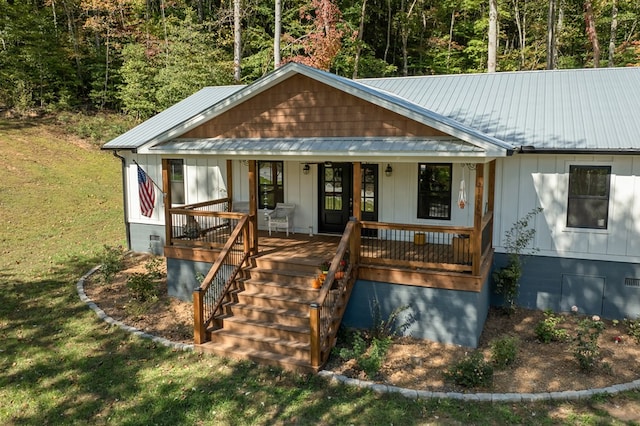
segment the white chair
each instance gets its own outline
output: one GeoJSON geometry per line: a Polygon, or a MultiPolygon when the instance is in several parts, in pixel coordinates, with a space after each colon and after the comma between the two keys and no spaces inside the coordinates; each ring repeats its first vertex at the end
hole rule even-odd
{"type": "Polygon", "coordinates": [[[272,229],[279,230],[277,229],[282,229],[286,230],[286,234],[288,237],[290,229],[293,234],[293,215],[295,208],[295,204],[281,203],[277,203],[274,210],[267,214],[269,235],[271,235],[272,229]]]}

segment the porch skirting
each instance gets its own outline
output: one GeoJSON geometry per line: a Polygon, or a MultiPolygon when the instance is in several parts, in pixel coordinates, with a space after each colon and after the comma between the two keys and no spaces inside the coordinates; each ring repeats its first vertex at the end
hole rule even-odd
{"type": "Polygon", "coordinates": [[[206,276],[212,266],[212,263],[171,258],[167,258],[167,274],[168,294],[171,296],[187,302],[193,302],[193,291],[201,285],[198,279],[198,275],[206,276]]]}
{"type": "Polygon", "coordinates": [[[376,300],[379,306],[381,318],[386,320],[393,311],[401,306],[409,306],[396,321],[396,325],[405,323],[411,314],[415,320],[403,335],[473,348],[477,347],[488,314],[490,299],[489,286],[486,282],[480,292],[465,291],[392,284],[372,281],[358,280],[352,293],[343,321],[344,326],[358,328],[370,328],[373,323],[374,305],[376,300]]]}

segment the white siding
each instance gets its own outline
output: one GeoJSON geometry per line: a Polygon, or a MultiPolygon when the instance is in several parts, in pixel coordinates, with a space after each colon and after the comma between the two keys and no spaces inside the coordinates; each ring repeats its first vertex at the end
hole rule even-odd
{"type": "Polygon", "coordinates": [[[535,219],[536,236],[533,245],[540,255],[616,261],[640,262],[640,198],[637,194],[640,189],[640,165],[636,157],[624,156],[518,155],[497,161],[496,184],[496,217],[494,231],[494,242],[497,251],[504,251],[503,244],[504,234],[514,222],[539,205],[545,210],[535,219]],[[596,230],[567,228],[566,221],[569,166],[580,165],[611,165],[611,174],[608,230],[596,230]]]}

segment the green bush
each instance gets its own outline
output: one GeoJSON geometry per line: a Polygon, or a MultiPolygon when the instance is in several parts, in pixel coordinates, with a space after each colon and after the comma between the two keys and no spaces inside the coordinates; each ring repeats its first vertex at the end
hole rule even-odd
{"type": "Polygon", "coordinates": [[[490,385],[493,380],[493,368],[491,364],[485,361],[483,354],[478,351],[474,351],[463,358],[447,369],[444,374],[446,380],[453,382],[458,385],[468,388],[478,387],[480,386],[485,387],[490,385]]]}
{"type": "Polygon", "coordinates": [[[624,321],[627,330],[627,334],[631,337],[635,339],[636,343],[640,344],[640,319],[636,319],[634,320],[625,318],[624,321]]]}
{"type": "Polygon", "coordinates": [[[491,344],[491,358],[494,365],[498,368],[503,368],[512,364],[516,359],[518,351],[519,341],[517,337],[506,336],[495,340],[491,344]]]}
{"type": "Polygon", "coordinates": [[[562,320],[561,316],[555,315],[551,310],[545,310],[544,313],[545,318],[536,324],[534,331],[538,339],[539,340],[544,343],[566,341],[568,337],[567,329],[559,328],[559,325],[562,320]]]}
{"type": "Polygon", "coordinates": [[[157,285],[151,273],[133,273],[128,277],[126,286],[129,292],[130,297],[136,301],[143,302],[150,300],[157,299],[158,295],[157,285]]]}
{"type": "Polygon", "coordinates": [[[578,324],[578,328],[577,335],[575,339],[574,356],[578,362],[581,370],[585,372],[590,372],[598,364],[600,356],[598,341],[600,335],[604,329],[604,324],[597,315],[592,317],[581,320],[578,324]]]}
{"type": "Polygon", "coordinates": [[[355,359],[358,368],[364,372],[370,378],[374,377],[379,371],[386,357],[387,353],[392,341],[391,337],[381,338],[372,338],[370,344],[364,337],[362,333],[355,331],[352,335],[352,343],[351,348],[341,348],[338,353],[343,360],[355,359]]]}
{"type": "Polygon", "coordinates": [[[105,245],[103,253],[100,260],[101,265],[100,274],[104,282],[110,283],[118,272],[124,267],[124,250],[121,246],[113,247],[105,245]]]}

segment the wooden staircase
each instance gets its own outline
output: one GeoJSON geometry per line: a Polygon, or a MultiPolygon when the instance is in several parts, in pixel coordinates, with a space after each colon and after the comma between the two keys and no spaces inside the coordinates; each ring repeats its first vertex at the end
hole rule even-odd
{"type": "Polygon", "coordinates": [[[244,269],[235,289],[231,291],[228,299],[224,305],[223,313],[216,317],[216,322],[220,327],[211,331],[211,340],[198,346],[198,350],[236,359],[249,359],[259,363],[278,366],[288,370],[303,372],[314,372],[310,360],[310,332],[309,305],[318,298],[319,290],[313,289],[312,284],[318,272],[318,267],[322,261],[320,257],[289,258],[264,255],[251,258],[251,266],[244,269]]]}

